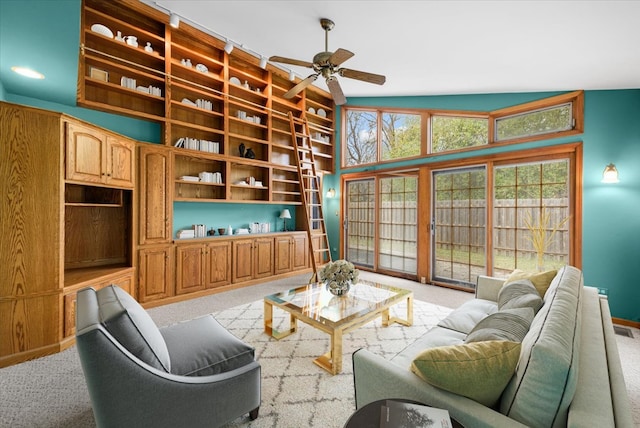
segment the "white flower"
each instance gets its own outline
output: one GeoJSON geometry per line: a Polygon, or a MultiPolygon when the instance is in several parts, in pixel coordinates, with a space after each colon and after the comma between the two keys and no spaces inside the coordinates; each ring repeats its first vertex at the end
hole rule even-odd
{"type": "Polygon", "coordinates": [[[328,282],[330,288],[336,288],[342,284],[349,281],[355,284],[358,280],[359,272],[352,263],[345,260],[336,260],[338,261],[328,262],[319,273],[320,280],[328,282]]]}

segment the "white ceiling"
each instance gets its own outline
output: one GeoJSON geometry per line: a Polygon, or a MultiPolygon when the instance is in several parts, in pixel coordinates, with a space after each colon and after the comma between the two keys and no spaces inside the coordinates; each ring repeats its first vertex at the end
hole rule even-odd
{"type": "MultiPolygon", "coordinates": [[[[341,84],[346,96],[374,96],[455,94],[640,88],[640,1],[529,1],[521,0],[475,1],[361,0],[305,1],[141,0],[161,10],[175,12],[186,20],[246,47],[250,52],[268,57],[275,55],[310,61],[316,53],[324,50],[324,33],[318,21],[324,16],[335,21],[335,28],[329,32],[329,51],[343,48],[354,52],[355,56],[344,63],[343,67],[386,75],[386,82],[382,87],[341,77],[341,84]]],[[[301,67],[282,65],[302,78],[310,74],[312,70],[301,67]]],[[[323,82],[317,85],[327,89],[323,82]]]]}

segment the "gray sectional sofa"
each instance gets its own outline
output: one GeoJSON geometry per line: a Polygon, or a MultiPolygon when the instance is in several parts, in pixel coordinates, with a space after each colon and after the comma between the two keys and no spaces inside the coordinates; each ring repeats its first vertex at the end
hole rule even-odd
{"type": "MultiPolygon", "coordinates": [[[[584,286],[582,272],[574,267],[566,266],[559,270],[544,293],[541,308],[527,298],[518,297],[525,307],[533,307],[528,328],[518,346],[513,369],[495,402],[482,404],[483,400],[468,398],[474,389],[494,381],[492,374],[480,374],[466,385],[456,385],[461,391],[452,392],[417,369],[420,356],[444,349],[458,351],[472,345],[487,345],[491,342],[464,343],[468,336],[488,331],[475,329],[480,321],[496,317],[499,312],[505,312],[505,279],[480,277],[476,291],[476,298],[463,304],[444,320],[389,361],[365,349],[360,349],[353,354],[354,383],[357,408],[377,400],[389,398],[405,398],[448,410],[453,418],[468,428],[489,427],[634,427],[607,300],[598,295],[596,288],[584,286]]],[[[505,339],[516,342],[519,328],[507,329],[499,334],[506,335],[505,339]]],[[[459,376],[465,375],[461,369],[459,376]]]]}

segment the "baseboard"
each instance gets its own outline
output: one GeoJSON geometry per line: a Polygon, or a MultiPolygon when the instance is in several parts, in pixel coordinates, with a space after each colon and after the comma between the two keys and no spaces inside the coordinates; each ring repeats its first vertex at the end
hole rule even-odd
{"type": "Polygon", "coordinates": [[[49,345],[23,352],[9,355],[10,356],[0,357],[0,368],[6,367],[38,358],[57,353],[61,351],[60,342],[55,344],[49,345]]]}
{"type": "Polygon", "coordinates": [[[618,318],[612,317],[612,320],[614,324],[616,324],[631,327],[640,329],[640,322],[636,321],[634,321],[618,318]]]}

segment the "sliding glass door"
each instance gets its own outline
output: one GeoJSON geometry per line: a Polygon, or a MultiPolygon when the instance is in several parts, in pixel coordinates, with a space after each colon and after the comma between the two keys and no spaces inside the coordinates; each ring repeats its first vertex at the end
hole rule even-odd
{"type": "Polygon", "coordinates": [[[346,186],[345,250],[346,258],[354,264],[378,270],[397,272],[412,275],[417,274],[417,212],[417,173],[411,172],[373,178],[347,181],[346,186]]]}
{"type": "Polygon", "coordinates": [[[486,274],[486,170],[484,166],[475,168],[439,171],[434,171],[432,178],[432,243],[432,280],[474,289],[478,275],[486,274]]]}

